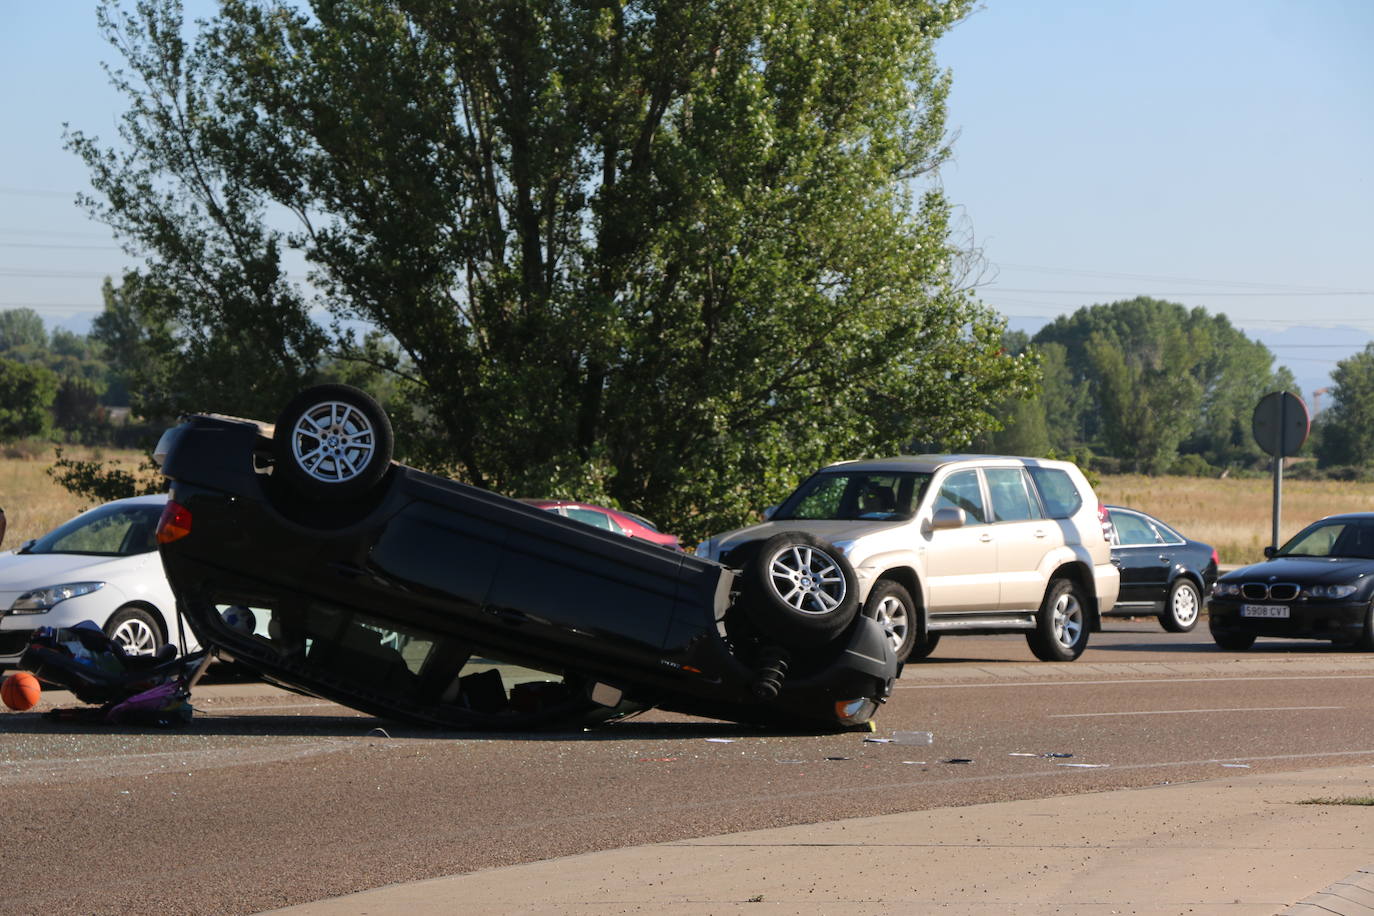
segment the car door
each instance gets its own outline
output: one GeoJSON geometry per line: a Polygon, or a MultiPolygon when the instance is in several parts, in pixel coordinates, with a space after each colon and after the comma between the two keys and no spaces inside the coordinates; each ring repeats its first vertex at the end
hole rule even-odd
{"type": "Polygon", "coordinates": [[[996,543],[1000,608],[1004,610],[1033,610],[1039,607],[1043,599],[1047,583],[1044,570],[1046,555],[1064,544],[1063,529],[1055,522],[1044,517],[1036,491],[1023,467],[983,468],[992,516],[992,527],[996,543]]]}
{"type": "Polygon", "coordinates": [[[934,615],[975,611],[997,611],[999,598],[997,575],[997,546],[991,528],[980,478],[976,469],[964,469],[948,474],[936,489],[931,506],[932,513],[942,508],[954,508],[964,511],[965,524],[959,528],[931,530],[927,550],[927,587],[929,591],[929,611],[934,615]]]}
{"type": "Polygon", "coordinates": [[[1118,603],[1156,602],[1164,600],[1172,564],[1172,556],[1159,533],[1144,515],[1127,510],[1111,509],[1114,534],[1112,557],[1121,574],[1118,603]]]}

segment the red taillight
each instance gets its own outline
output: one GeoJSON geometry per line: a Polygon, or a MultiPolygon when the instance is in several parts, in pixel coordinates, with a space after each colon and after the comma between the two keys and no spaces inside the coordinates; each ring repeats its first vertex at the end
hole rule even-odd
{"type": "Polygon", "coordinates": [[[1104,539],[1110,543],[1112,539],[1112,523],[1109,512],[1105,504],[1099,503],[1097,512],[1101,527],[1104,539]]]}
{"type": "Polygon", "coordinates": [[[191,534],[192,516],[188,509],[174,501],[169,499],[160,517],[156,531],[156,539],[159,544],[166,544],[191,534]]]}

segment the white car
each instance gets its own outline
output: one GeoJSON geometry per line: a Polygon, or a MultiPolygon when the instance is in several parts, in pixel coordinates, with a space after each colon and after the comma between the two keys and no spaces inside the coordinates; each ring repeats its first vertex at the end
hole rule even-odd
{"type": "MultiPolygon", "coordinates": [[[[943,633],[1025,633],[1035,657],[1048,661],[1071,661],[1080,655],[1101,618],[1117,601],[1120,574],[1111,561],[1110,518],[1081,472],[1073,463],[1029,458],[961,455],[926,455],[841,463],[818,470],[758,525],[710,537],[697,548],[698,555],[741,568],[763,541],[782,532],[802,532],[835,546],[853,566],[864,613],[884,624],[899,660],[928,656],[943,633]]],[[[800,554],[774,559],[773,577],[799,584],[793,590],[800,612],[840,596],[824,594],[829,586],[843,588],[842,577],[799,565],[810,561],[800,554]]]]}
{"type": "Polygon", "coordinates": [[[167,500],[166,494],[118,500],[88,510],[41,537],[0,555],[0,669],[16,667],[33,631],[41,627],[66,627],[91,619],[131,654],[154,655],[166,644],[177,643],[183,652],[199,648],[189,629],[177,625],[175,600],[165,577],[154,531],[167,500]],[[186,645],[180,645],[183,631],[186,645]]]}

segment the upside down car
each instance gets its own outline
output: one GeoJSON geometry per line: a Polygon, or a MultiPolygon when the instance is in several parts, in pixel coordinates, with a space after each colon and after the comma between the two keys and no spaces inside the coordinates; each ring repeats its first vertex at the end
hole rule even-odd
{"type": "Polygon", "coordinates": [[[749,723],[832,729],[865,726],[890,693],[899,665],[878,623],[860,614],[854,570],[836,549],[806,534],[783,531],[731,567],[599,530],[511,499],[393,462],[391,421],[371,396],[348,385],[325,385],[302,391],[272,424],[211,414],[193,415],[165,433],[154,455],[170,483],[170,498],[156,534],[167,575],[181,610],[202,644],[269,679],[387,718],[451,728],[522,729],[596,723],[650,707],[749,723]]]}

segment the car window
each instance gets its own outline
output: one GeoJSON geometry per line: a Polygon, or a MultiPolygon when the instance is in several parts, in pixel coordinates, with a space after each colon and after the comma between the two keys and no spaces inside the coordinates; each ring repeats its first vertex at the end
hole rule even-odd
{"type": "Polygon", "coordinates": [[[87,512],[68,522],[36,541],[27,552],[38,554],[68,553],[125,556],[149,552],[157,548],[155,534],[162,507],[158,505],[115,506],[107,504],[87,512]]]}
{"type": "Polygon", "coordinates": [[[565,510],[569,518],[600,528],[613,531],[618,530],[609,517],[604,513],[586,508],[569,507],[565,510]]]}
{"type": "Polygon", "coordinates": [[[1021,468],[989,468],[984,470],[993,516],[998,521],[1009,521],[1039,519],[1042,515],[1035,497],[1028,488],[1029,481],[1021,468]]]}
{"type": "Polygon", "coordinates": [[[1030,467],[1028,470],[1038,489],[1049,518],[1070,518],[1082,507],[1082,497],[1068,473],[1059,468],[1039,467],[1030,467]]]}
{"type": "Polygon", "coordinates": [[[1332,554],[1336,556],[1374,559],[1374,527],[1363,525],[1351,524],[1346,526],[1332,548],[1332,554]]]}
{"type": "Polygon", "coordinates": [[[988,519],[984,506],[976,470],[967,470],[953,473],[946,478],[935,499],[934,508],[957,508],[965,511],[968,525],[986,523],[988,519]]]}
{"type": "Polygon", "coordinates": [[[1298,533],[1277,552],[1281,555],[1295,555],[1325,557],[1335,555],[1334,547],[1346,528],[1345,522],[1316,524],[1298,533]]]}
{"type": "Polygon", "coordinates": [[[930,474],[911,472],[854,472],[818,474],[807,480],[785,501],[771,517],[776,520],[904,520],[911,517],[930,480],[930,474]]]}
{"type": "Polygon", "coordinates": [[[1117,543],[1121,546],[1137,546],[1158,544],[1160,540],[1154,528],[1142,517],[1133,513],[1121,512],[1111,512],[1111,518],[1117,537],[1117,543]]]}

